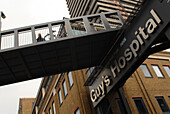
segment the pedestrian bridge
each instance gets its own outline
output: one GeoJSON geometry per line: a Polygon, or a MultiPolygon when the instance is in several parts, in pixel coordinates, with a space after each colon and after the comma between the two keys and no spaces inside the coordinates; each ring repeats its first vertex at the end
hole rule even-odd
{"type": "Polygon", "coordinates": [[[118,11],[116,12],[111,12],[92,15],[85,16],[71,19],[64,18],[63,20],[34,25],[3,31],[1,32],[0,49],[0,86],[13,83],[42,77],[56,74],[85,68],[99,65],[100,62],[104,57],[106,53],[110,48],[112,44],[116,39],[118,33],[122,27],[123,23],[123,19],[118,11]],[[36,38],[40,32],[44,38],[45,37],[46,41],[37,42],[36,38]]]}

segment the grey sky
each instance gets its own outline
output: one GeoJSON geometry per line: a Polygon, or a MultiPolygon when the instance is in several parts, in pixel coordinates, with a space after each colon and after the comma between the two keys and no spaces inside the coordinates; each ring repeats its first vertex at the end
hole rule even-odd
{"type": "MultiPolygon", "coordinates": [[[[65,17],[69,17],[68,11],[65,0],[16,0],[1,0],[0,5],[0,11],[3,11],[6,16],[6,19],[1,19],[2,21],[2,30],[4,30],[26,26],[41,23],[52,21],[61,20],[65,17]]],[[[32,80],[18,83],[4,86],[0,86],[0,114],[17,114],[19,102],[19,98],[31,97],[35,97],[36,96],[41,79],[34,79],[36,80],[32,80]]]]}

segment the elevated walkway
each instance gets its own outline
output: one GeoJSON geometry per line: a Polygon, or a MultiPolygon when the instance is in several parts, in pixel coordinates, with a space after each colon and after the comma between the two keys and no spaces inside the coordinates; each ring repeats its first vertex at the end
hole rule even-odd
{"type": "Polygon", "coordinates": [[[101,60],[102,60],[107,52],[111,47],[112,43],[116,40],[116,36],[123,24],[123,19],[119,12],[112,12],[108,13],[104,13],[86,16],[70,19],[63,19],[65,20],[51,22],[40,24],[8,30],[1,32],[1,39],[0,46],[1,44],[0,55],[0,86],[13,83],[37,78],[56,74],[80,69],[99,65],[101,60]],[[36,38],[40,32],[44,38],[45,37],[46,41],[37,42],[36,38]],[[112,18],[110,22],[108,22],[109,18],[112,18]]]}

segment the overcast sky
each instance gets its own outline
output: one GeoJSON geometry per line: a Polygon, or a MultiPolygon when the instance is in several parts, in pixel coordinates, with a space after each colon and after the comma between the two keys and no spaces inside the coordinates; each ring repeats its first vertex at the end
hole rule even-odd
{"type": "MultiPolygon", "coordinates": [[[[65,0],[1,0],[0,5],[0,11],[3,11],[6,16],[6,19],[1,19],[2,23],[2,30],[5,30],[25,26],[42,23],[51,21],[62,20],[64,16],[65,17],[69,17],[68,11],[65,0]]],[[[19,102],[19,98],[32,97],[36,97],[37,92],[41,81],[41,79],[34,79],[36,80],[32,80],[18,83],[4,86],[0,86],[0,114],[17,114],[19,102]]]]}

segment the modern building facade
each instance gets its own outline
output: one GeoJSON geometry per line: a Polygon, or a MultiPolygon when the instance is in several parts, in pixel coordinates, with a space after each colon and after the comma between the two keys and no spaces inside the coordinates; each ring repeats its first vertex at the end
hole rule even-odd
{"type": "Polygon", "coordinates": [[[125,20],[126,19],[129,15],[133,15],[136,10],[138,9],[141,4],[142,4],[143,0],[85,0],[81,1],[77,0],[66,0],[68,7],[69,13],[71,17],[75,17],[87,15],[99,13],[103,12],[114,11],[119,10],[123,16],[125,20]]]}
{"type": "Polygon", "coordinates": [[[19,105],[18,114],[30,114],[32,111],[34,105],[35,99],[36,98],[20,98],[19,101],[19,105]]]}

